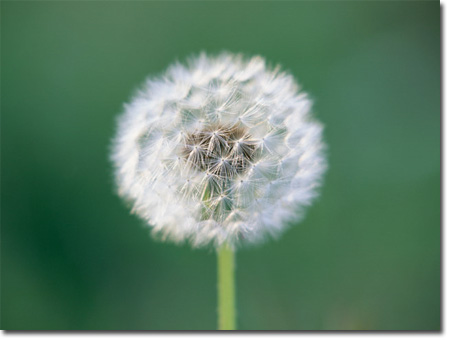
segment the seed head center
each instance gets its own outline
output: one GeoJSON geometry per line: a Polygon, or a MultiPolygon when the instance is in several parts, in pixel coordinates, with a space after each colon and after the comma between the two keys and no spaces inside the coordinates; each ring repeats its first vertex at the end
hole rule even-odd
{"type": "Polygon", "coordinates": [[[193,132],[186,135],[182,148],[181,154],[189,167],[208,175],[212,174],[220,178],[229,178],[245,172],[255,160],[257,153],[257,145],[252,138],[245,127],[235,125],[229,126],[206,126],[202,129],[193,132]]]}

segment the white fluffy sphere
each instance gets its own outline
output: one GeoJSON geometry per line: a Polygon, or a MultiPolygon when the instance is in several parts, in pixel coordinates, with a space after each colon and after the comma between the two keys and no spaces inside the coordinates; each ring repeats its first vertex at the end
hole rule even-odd
{"type": "Polygon", "coordinates": [[[194,246],[212,245],[217,246],[227,243],[233,247],[240,243],[254,243],[263,240],[266,235],[276,236],[284,229],[289,221],[299,221],[303,216],[303,208],[312,202],[326,167],[322,134],[322,126],[310,113],[311,101],[299,88],[292,76],[275,68],[269,68],[260,56],[247,59],[240,55],[224,53],[217,56],[200,55],[189,60],[186,65],[175,63],[159,78],[149,78],[126,107],[120,118],[112,153],[119,194],[133,204],[133,211],[151,226],[153,235],[179,243],[187,240],[194,246]]]}

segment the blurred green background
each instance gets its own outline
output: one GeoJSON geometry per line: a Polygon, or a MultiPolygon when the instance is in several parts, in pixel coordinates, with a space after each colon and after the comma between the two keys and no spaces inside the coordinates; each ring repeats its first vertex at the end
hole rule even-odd
{"type": "Polygon", "coordinates": [[[115,130],[115,119],[132,92],[148,75],[160,73],[172,62],[203,50],[210,52],[225,50],[261,55],[291,71],[315,100],[315,111],[326,128],[330,164],[320,199],[309,209],[306,219],[286,232],[280,240],[240,251],[237,256],[238,327],[242,330],[438,330],[440,326],[440,10],[438,2],[209,2],[1,2],[1,57],[2,121],[1,228],[2,244],[1,327],[10,330],[209,330],[216,328],[216,260],[214,250],[198,250],[155,242],[142,222],[115,196],[108,147],[115,130]]]}

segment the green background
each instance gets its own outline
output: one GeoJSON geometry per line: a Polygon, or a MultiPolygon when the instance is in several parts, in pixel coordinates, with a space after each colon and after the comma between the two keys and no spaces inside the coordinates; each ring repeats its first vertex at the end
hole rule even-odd
{"type": "Polygon", "coordinates": [[[9,330],[208,330],[216,328],[216,259],[214,251],[154,242],[144,224],[131,214],[114,192],[112,172],[108,157],[109,144],[115,130],[115,119],[132,92],[148,75],[160,73],[172,62],[203,50],[210,52],[225,50],[261,55],[291,71],[315,100],[315,113],[326,126],[325,137],[329,146],[329,167],[320,199],[309,210],[305,220],[287,231],[280,240],[240,251],[237,255],[238,326],[242,330],[438,330],[440,326],[440,10],[438,2],[230,2],[1,2],[1,61],[2,119],[1,228],[2,243],[1,326],[9,330]]]}

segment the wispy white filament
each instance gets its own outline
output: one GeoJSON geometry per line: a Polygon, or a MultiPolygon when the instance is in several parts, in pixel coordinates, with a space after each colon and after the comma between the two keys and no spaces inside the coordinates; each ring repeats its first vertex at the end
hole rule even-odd
{"type": "Polygon", "coordinates": [[[155,235],[176,242],[190,241],[194,246],[214,245],[219,246],[226,242],[233,246],[238,244],[260,242],[267,235],[277,236],[289,221],[299,221],[303,216],[303,208],[312,202],[326,167],[322,137],[322,125],[310,114],[311,100],[299,88],[292,76],[279,70],[268,68],[263,58],[257,56],[247,60],[240,55],[224,53],[214,57],[203,54],[188,61],[187,65],[173,64],[160,78],[149,78],[141,89],[125,107],[113,145],[112,156],[120,195],[132,203],[134,212],[147,221],[155,235]]]}

